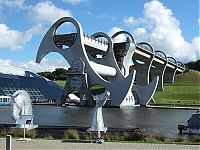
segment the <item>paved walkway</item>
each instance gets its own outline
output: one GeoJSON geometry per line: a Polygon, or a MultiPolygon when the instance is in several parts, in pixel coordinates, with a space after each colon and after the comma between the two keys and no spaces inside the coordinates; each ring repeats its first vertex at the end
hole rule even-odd
{"type": "MultiPolygon", "coordinates": [[[[75,143],[63,142],[60,140],[32,140],[27,142],[21,141],[16,141],[16,139],[12,139],[12,149],[20,149],[20,150],[24,149],[28,150],[29,149],[49,149],[47,150],[54,149],[76,150],[83,149],[91,149],[95,150],[100,149],[98,150],[104,149],[102,150],[111,149],[118,149],[122,150],[127,149],[136,150],[140,149],[157,150],[168,150],[172,149],[177,150],[200,150],[200,145],[186,145],[166,144],[150,144],[136,143],[132,143],[112,142],[106,142],[102,144],[86,143],[75,143]]],[[[0,150],[4,150],[5,148],[5,139],[0,139],[0,150]]]]}

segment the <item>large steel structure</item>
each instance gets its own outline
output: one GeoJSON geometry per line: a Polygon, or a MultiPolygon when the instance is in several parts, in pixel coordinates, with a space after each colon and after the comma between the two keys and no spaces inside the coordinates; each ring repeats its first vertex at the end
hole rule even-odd
{"type": "Polygon", "coordinates": [[[155,51],[151,45],[145,42],[136,43],[134,38],[129,32],[123,31],[117,32],[111,37],[105,33],[101,32],[94,33],[91,37],[85,35],[79,22],[73,18],[69,17],[63,17],[54,23],[47,32],[41,43],[37,53],[36,62],[40,63],[44,56],[51,52],[57,52],[63,56],[72,68],[70,75],[69,73],[67,84],[65,86],[63,93],[59,102],[60,104],[64,103],[67,97],[72,91],[77,90],[80,92],[80,105],[89,106],[94,106],[95,102],[92,94],[90,88],[95,85],[102,85],[105,89],[111,93],[110,100],[107,104],[109,106],[127,106],[140,104],[141,105],[147,105],[152,98],[156,90],[163,90],[163,82],[174,82],[174,77],[176,72],[184,72],[185,67],[182,63],[178,62],[172,57],[168,57],[161,51],[155,51]],[[75,27],[77,32],[74,33],[58,35],[57,30],[62,24],[67,22],[72,23],[75,27]],[[125,35],[128,38],[124,41],[116,43],[112,42],[121,34],[125,35]],[[101,41],[102,38],[106,39],[106,42],[101,41]]]}

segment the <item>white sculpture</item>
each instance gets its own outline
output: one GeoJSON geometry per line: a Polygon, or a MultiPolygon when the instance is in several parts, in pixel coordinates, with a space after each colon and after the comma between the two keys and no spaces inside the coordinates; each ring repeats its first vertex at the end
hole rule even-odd
{"type": "Polygon", "coordinates": [[[23,139],[18,139],[24,141],[31,140],[25,138],[25,129],[30,130],[38,127],[38,125],[33,125],[33,119],[32,106],[30,97],[28,93],[24,90],[18,90],[12,95],[11,100],[13,101],[13,105],[12,109],[13,111],[12,116],[13,114],[13,119],[15,120],[16,128],[23,128],[24,130],[24,135],[23,139]]]}
{"type": "Polygon", "coordinates": [[[99,95],[97,95],[95,108],[94,109],[92,121],[91,128],[90,127],[88,131],[97,131],[98,133],[98,137],[97,141],[98,143],[102,143],[101,137],[101,133],[99,132],[103,131],[104,133],[108,130],[106,129],[108,128],[104,127],[104,124],[102,112],[102,108],[105,104],[106,102],[110,97],[110,92],[106,91],[105,92],[99,95]]]}

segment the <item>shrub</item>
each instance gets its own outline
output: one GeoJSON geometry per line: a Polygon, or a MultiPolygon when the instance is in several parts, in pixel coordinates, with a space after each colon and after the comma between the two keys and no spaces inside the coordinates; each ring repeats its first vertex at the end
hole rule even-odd
{"type": "Polygon", "coordinates": [[[129,134],[126,132],[124,132],[123,135],[123,140],[125,141],[129,141],[129,134]]]}
{"type": "Polygon", "coordinates": [[[111,133],[110,136],[110,140],[113,141],[120,141],[120,137],[118,133],[111,133]]]}
{"type": "Polygon", "coordinates": [[[54,139],[52,135],[48,133],[45,135],[45,138],[50,139],[54,139]]]}
{"type": "Polygon", "coordinates": [[[26,136],[30,138],[35,138],[37,136],[37,132],[34,128],[33,130],[30,130],[26,131],[26,136]]]}
{"type": "Polygon", "coordinates": [[[78,134],[77,130],[74,130],[70,129],[64,132],[64,137],[67,139],[80,139],[80,135],[78,134]]]}
{"type": "Polygon", "coordinates": [[[12,128],[11,131],[10,131],[12,136],[15,137],[19,137],[23,136],[23,129],[20,129],[12,128]]]}
{"type": "MultiPolygon", "coordinates": [[[[12,128],[9,132],[13,137],[22,137],[24,133],[23,129],[12,128]]],[[[26,135],[24,136],[31,138],[35,138],[37,135],[37,133],[35,129],[31,130],[26,130],[26,135]]]]}
{"type": "Polygon", "coordinates": [[[158,140],[153,137],[154,136],[149,135],[145,137],[144,140],[146,142],[158,142],[158,140]]]}
{"type": "Polygon", "coordinates": [[[111,141],[110,136],[108,133],[105,133],[103,136],[104,140],[107,141],[111,141]]]}
{"type": "Polygon", "coordinates": [[[163,142],[167,139],[166,138],[163,133],[159,134],[158,134],[154,136],[155,139],[159,141],[163,142]]]}
{"type": "Polygon", "coordinates": [[[9,130],[5,128],[2,128],[0,131],[0,136],[7,136],[5,135],[9,134],[9,130]]]}
{"type": "Polygon", "coordinates": [[[141,131],[142,130],[136,130],[134,131],[129,133],[125,132],[124,132],[123,136],[125,141],[141,141],[146,140],[144,139],[148,136],[147,135],[146,133],[141,131]]]}
{"type": "Polygon", "coordinates": [[[193,136],[191,141],[194,142],[200,142],[200,137],[198,136],[193,136]]]}
{"type": "Polygon", "coordinates": [[[84,132],[80,135],[80,139],[87,140],[93,140],[95,137],[95,135],[91,133],[85,132],[84,132]]]}

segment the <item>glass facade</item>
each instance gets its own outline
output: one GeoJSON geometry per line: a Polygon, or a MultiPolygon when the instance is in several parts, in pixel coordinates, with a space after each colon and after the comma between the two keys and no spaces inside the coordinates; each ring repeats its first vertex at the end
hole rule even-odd
{"type": "Polygon", "coordinates": [[[24,90],[28,92],[32,101],[37,101],[35,102],[51,100],[55,100],[61,96],[62,92],[63,89],[56,84],[43,78],[40,76],[35,75],[34,77],[32,76],[19,76],[15,75],[5,74],[0,73],[0,95],[3,96],[12,96],[14,92],[15,92],[18,90],[24,90]]]}

